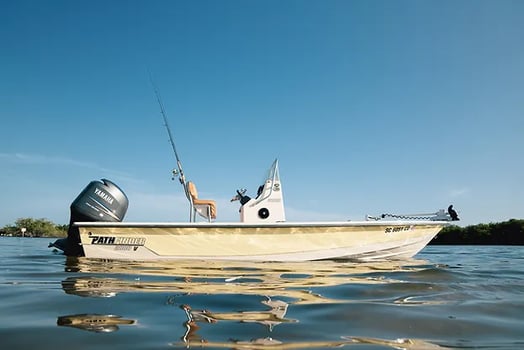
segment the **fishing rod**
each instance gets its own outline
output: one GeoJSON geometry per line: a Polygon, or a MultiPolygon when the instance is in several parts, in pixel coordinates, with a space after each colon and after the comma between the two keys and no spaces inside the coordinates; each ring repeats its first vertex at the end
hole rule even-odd
{"type": "Polygon", "coordinates": [[[170,128],[165,110],[158,89],[155,84],[150,73],[150,80],[154,90],[160,109],[163,119],[165,128],[166,127],[169,138],[169,140],[175,155],[177,163],[178,172],[177,174],[177,170],[173,170],[173,176],[179,175],[179,180],[182,185],[186,187],[184,174],[179,156],[175,145],[173,136],[170,128]]]}

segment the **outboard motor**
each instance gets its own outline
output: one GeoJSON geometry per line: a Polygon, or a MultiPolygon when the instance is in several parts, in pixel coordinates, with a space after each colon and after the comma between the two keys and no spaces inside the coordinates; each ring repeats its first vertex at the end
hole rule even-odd
{"type": "Polygon", "coordinates": [[[73,225],[74,222],[95,222],[99,221],[108,222],[121,222],[125,216],[128,206],[128,199],[124,192],[114,183],[106,179],[99,181],[92,181],[88,185],[77,197],[73,202],[70,207],[71,212],[68,233],[68,237],[64,239],[59,239],[50,245],[58,248],[64,251],[67,256],[83,256],[84,254],[80,241],[79,232],[78,228],[73,225]]]}

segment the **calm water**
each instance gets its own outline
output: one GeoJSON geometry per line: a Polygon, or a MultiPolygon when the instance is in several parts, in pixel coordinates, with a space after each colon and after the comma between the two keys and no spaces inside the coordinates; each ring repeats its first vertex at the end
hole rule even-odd
{"type": "Polygon", "coordinates": [[[282,349],[342,347],[352,349],[524,349],[524,247],[428,247],[414,259],[395,263],[358,264],[349,262],[277,263],[125,263],[67,258],[47,248],[48,239],[0,238],[0,349],[65,349],[68,345],[78,349],[166,349],[187,348],[282,349]]]}

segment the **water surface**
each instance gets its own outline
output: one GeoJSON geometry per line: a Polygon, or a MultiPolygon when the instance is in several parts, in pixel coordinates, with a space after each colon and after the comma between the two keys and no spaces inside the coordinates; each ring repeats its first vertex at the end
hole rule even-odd
{"type": "Polygon", "coordinates": [[[72,345],[76,349],[176,349],[193,348],[268,349],[298,349],[343,347],[353,349],[524,349],[524,247],[488,246],[429,246],[413,259],[403,261],[366,263],[344,262],[267,263],[213,262],[123,262],[67,258],[47,248],[48,239],[0,238],[0,343],[2,349],[61,349],[72,345]]]}

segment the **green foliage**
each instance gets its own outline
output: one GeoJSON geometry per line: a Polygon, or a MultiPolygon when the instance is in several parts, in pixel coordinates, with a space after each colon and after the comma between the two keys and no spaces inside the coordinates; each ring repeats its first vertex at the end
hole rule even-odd
{"type": "Polygon", "coordinates": [[[66,237],[67,233],[68,225],[56,225],[50,221],[44,218],[40,219],[26,218],[21,218],[16,221],[14,225],[7,225],[0,230],[0,235],[7,236],[17,236],[40,237],[66,237]]]}
{"type": "Polygon", "coordinates": [[[524,220],[512,219],[508,221],[497,223],[481,224],[464,227],[464,228],[454,225],[446,227],[432,240],[430,244],[452,245],[524,245],[524,220]]]}

